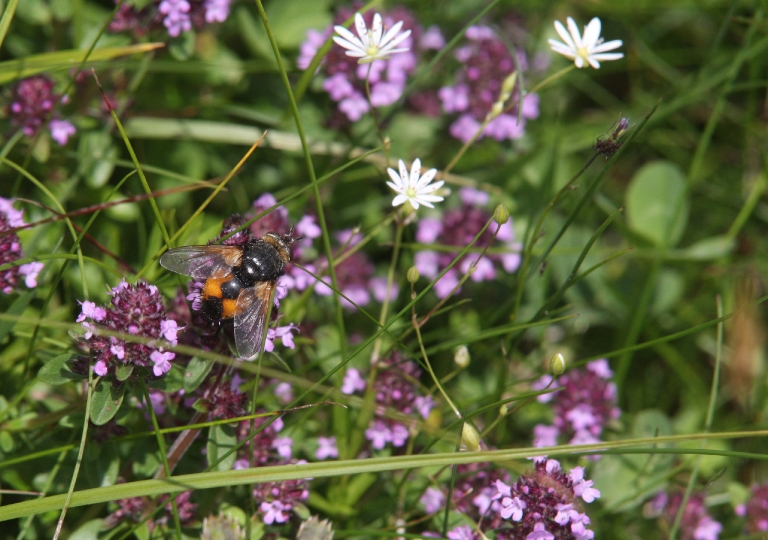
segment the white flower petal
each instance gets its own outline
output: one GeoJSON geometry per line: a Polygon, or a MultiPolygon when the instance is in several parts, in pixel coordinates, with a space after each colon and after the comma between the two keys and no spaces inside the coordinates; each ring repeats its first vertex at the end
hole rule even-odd
{"type": "Polygon", "coordinates": [[[582,44],[589,50],[596,46],[600,37],[601,27],[601,22],[599,18],[595,17],[587,25],[584,30],[584,34],[582,44]]]}
{"type": "Polygon", "coordinates": [[[365,43],[367,42],[367,28],[366,24],[362,16],[359,12],[355,14],[355,25],[357,33],[360,39],[365,43]]]}
{"type": "Polygon", "coordinates": [[[373,19],[373,24],[371,29],[372,39],[372,43],[378,46],[382,46],[382,41],[381,39],[383,31],[383,25],[382,20],[380,14],[376,13],[373,19]]]}
{"type": "Polygon", "coordinates": [[[352,53],[362,55],[366,54],[360,48],[359,46],[344,39],[338,36],[334,36],[333,39],[335,43],[344,48],[349,49],[345,52],[348,54],[352,53]]]}
{"type": "Polygon", "coordinates": [[[607,61],[616,60],[620,59],[624,57],[624,53],[603,53],[599,54],[595,54],[590,56],[596,60],[607,61]]]}
{"type": "Polygon", "coordinates": [[[414,205],[414,202],[417,201],[414,207],[415,208],[417,209],[419,203],[424,206],[430,208],[434,208],[434,205],[426,201],[422,200],[422,198],[418,198],[418,200],[414,199],[411,200],[411,204],[414,205]]]}
{"type": "MultiPolygon", "coordinates": [[[[435,176],[438,170],[433,168],[424,173],[418,181],[416,186],[419,191],[427,187],[432,187],[438,184],[436,183],[431,186],[428,186],[435,176]]],[[[442,181],[438,183],[442,185],[442,181]]]]}
{"type": "MultiPolygon", "coordinates": [[[[386,46],[391,41],[396,37],[403,25],[403,21],[398,21],[397,23],[387,30],[387,32],[381,37],[379,42],[382,47],[386,46]]],[[[410,30],[406,36],[410,34],[410,30]]]]}
{"type": "Polygon", "coordinates": [[[421,194],[417,197],[420,201],[424,201],[439,202],[443,200],[444,200],[444,198],[436,195],[421,194]]]}
{"type": "Polygon", "coordinates": [[[351,32],[346,28],[342,26],[335,26],[334,31],[346,41],[359,47],[363,47],[363,44],[360,39],[351,32]]]}
{"type": "Polygon", "coordinates": [[[418,210],[419,206],[419,203],[417,199],[415,198],[409,198],[409,201],[412,207],[416,210],[418,210]]]}
{"type": "Polygon", "coordinates": [[[399,160],[399,170],[403,185],[407,188],[410,187],[409,180],[409,175],[405,164],[403,160],[399,160]]]}
{"type": "Polygon", "coordinates": [[[578,49],[583,46],[583,43],[579,29],[574,20],[570,17],[568,17],[567,22],[568,30],[572,38],[575,45],[575,49],[578,49]]]}
{"type": "Polygon", "coordinates": [[[410,199],[405,195],[401,194],[399,194],[393,199],[392,206],[397,206],[401,205],[410,199]]]}
{"type": "Polygon", "coordinates": [[[402,193],[404,190],[400,187],[399,187],[395,184],[391,182],[386,182],[387,185],[397,193],[402,193]]]}
{"type": "Polygon", "coordinates": [[[565,56],[571,59],[575,58],[577,56],[575,52],[561,43],[550,39],[549,41],[551,46],[552,50],[557,53],[565,56]]]}
{"type": "Polygon", "coordinates": [[[598,61],[592,56],[587,56],[587,61],[590,65],[592,67],[595,69],[599,69],[600,65],[598,61]]]}
{"type": "Polygon", "coordinates": [[[418,187],[421,168],[421,162],[418,158],[413,161],[410,174],[410,187],[416,188],[418,187]]]}
{"type": "Polygon", "coordinates": [[[405,187],[404,186],[402,179],[394,169],[390,168],[388,168],[388,172],[390,177],[393,181],[397,188],[392,188],[395,189],[401,190],[405,187]]]}
{"type": "Polygon", "coordinates": [[[622,46],[624,41],[620,40],[613,40],[608,42],[600,44],[592,49],[590,53],[600,53],[612,50],[622,46]]]}
{"type": "MultiPolygon", "coordinates": [[[[559,21],[555,21],[554,25],[556,30],[558,34],[568,47],[574,50],[576,49],[576,46],[567,30],[565,28],[559,21]]],[[[550,39],[550,44],[554,41],[550,39]]]]}
{"type": "Polygon", "coordinates": [[[431,193],[441,188],[444,183],[443,181],[440,181],[433,184],[426,186],[420,190],[419,189],[419,193],[431,193]]]}

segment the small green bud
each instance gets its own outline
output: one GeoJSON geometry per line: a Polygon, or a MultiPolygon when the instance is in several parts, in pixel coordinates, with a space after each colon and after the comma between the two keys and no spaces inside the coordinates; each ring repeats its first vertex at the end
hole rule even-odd
{"type": "Polygon", "coordinates": [[[556,376],[561,374],[565,371],[566,365],[566,361],[561,353],[556,353],[550,361],[549,368],[551,373],[556,376]]]}
{"type": "Polygon", "coordinates": [[[455,351],[454,357],[454,361],[457,366],[462,369],[466,368],[470,362],[470,355],[468,349],[465,345],[460,345],[455,351]]]}
{"type": "Polygon", "coordinates": [[[470,451],[474,451],[479,450],[480,436],[476,429],[469,423],[465,423],[463,426],[461,439],[464,446],[470,451]]]}
{"type": "Polygon", "coordinates": [[[504,205],[500,204],[495,208],[493,215],[493,219],[497,224],[502,225],[506,223],[509,219],[509,212],[504,205]]]}
{"type": "Polygon", "coordinates": [[[499,417],[503,417],[502,418],[506,416],[508,412],[508,405],[506,404],[504,404],[500,406],[499,413],[499,417]]]}
{"type": "Polygon", "coordinates": [[[417,282],[420,276],[418,269],[414,266],[413,266],[408,269],[406,276],[409,283],[414,284],[417,282]]]}
{"type": "Polygon", "coordinates": [[[502,84],[502,93],[507,95],[511,94],[511,93],[515,86],[517,77],[517,72],[515,71],[505,78],[502,84]]]}
{"type": "Polygon", "coordinates": [[[497,102],[493,104],[490,114],[491,118],[495,118],[500,115],[503,111],[504,109],[504,105],[503,101],[497,101],[497,102]]]}

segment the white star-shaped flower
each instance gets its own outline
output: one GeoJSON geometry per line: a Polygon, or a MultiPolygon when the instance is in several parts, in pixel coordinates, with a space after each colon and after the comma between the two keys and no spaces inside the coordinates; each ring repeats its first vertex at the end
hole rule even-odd
{"type": "Polygon", "coordinates": [[[410,30],[400,33],[404,21],[399,21],[384,33],[382,18],[377,12],[374,16],[372,27],[368,29],[361,13],[355,13],[355,25],[358,37],[342,26],[335,26],[334,31],[340,35],[332,37],[336,43],[347,50],[346,55],[359,58],[358,63],[363,64],[386,59],[392,54],[402,52],[407,52],[410,48],[394,48],[411,34],[410,30]]]}
{"type": "Polygon", "coordinates": [[[398,206],[408,201],[414,209],[418,209],[420,204],[430,208],[434,208],[432,203],[442,201],[443,197],[431,194],[444,185],[443,181],[431,183],[438,171],[434,168],[421,175],[421,163],[419,158],[413,162],[410,175],[403,161],[399,159],[399,173],[392,168],[388,168],[388,173],[393,181],[386,184],[399,194],[393,199],[392,206],[398,206]]]}
{"type": "Polygon", "coordinates": [[[604,43],[600,36],[601,28],[600,18],[594,17],[585,28],[583,39],[574,20],[569,16],[567,20],[568,31],[559,21],[555,21],[554,25],[557,32],[565,43],[553,39],[549,39],[552,50],[574,60],[576,67],[581,68],[586,67],[587,63],[595,69],[599,69],[600,65],[599,61],[609,61],[623,58],[623,53],[606,53],[623,45],[622,40],[614,40],[604,43]]]}

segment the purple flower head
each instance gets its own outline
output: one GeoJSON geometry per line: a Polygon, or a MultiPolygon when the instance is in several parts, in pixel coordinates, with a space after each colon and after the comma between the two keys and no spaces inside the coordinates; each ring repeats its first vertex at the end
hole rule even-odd
{"type": "MultiPolygon", "coordinates": [[[[722,525],[711,517],[704,503],[706,495],[702,490],[691,494],[684,509],[678,536],[681,540],[717,540],[722,529],[722,525]]],[[[671,527],[675,520],[684,496],[680,490],[672,493],[660,492],[646,504],[644,513],[650,517],[659,517],[666,523],[667,527],[671,527]]]]}
{"type": "Polygon", "coordinates": [[[366,383],[357,369],[353,368],[350,368],[346,371],[341,389],[342,393],[349,395],[358,392],[362,392],[366,387],[366,383]]]}
{"type": "Polygon", "coordinates": [[[231,0],[205,0],[204,4],[205,14],[205,19],[207,23],[224,22],[228,17],[230,9],[230,4],[231,0]]]}
{"type": "Polygon", "coordinates": [[[52,139],[57,142],[60,146],[64,146],[70,137],[76,133],[76,128],[72,123],[66,120],[52,119],[49,124],[52,139]]]}
{"type": "MultiPolygon", "coordinates": [[[[260,238],[270,232],[275,232],[281,234],[287,234],[291,227],[288,211],[284,206],[279,206],[250,225],[250,231],[253,237],[260,238]]],[[[251,211],[246,214],[246,219],[249,220],[267,210],[278,203],[273,195],[267,192],[263,194],[253,202],[251,211]]]]}
{"type": "Polygon", "coordinates": [[[768,482],[767,483],[752,485],[750,498],[746,504],[740,505],[736,508],[736,514],[742,517],[746,517],[747,530],[751,533],[763,533],[768,532],[768,482]]]}
{"type": "MultiPolygon", "coordinates": [[[[459,192],[462,202],[461,207],[448,210],[443,215],[442,219],[426,218],[419,221],[416,238],[421,243],[429,244],[436,242],[457,247],[456,251],[419,251],[414,258],[415,265],[421,275],[432,280],[451,263],[461,250],[469,244],[491,218],[491,213],[483,207],[488,202],[488,196],[481,191],[465,189],[459,192]]],[[[519,267],[521,246],[515,240],[514,230],[510,220],[499,229],[494,245],[506,248],[510,252],[499,254],[487,254],[476,263],[476,267],[471,277],[472,281],[478,282],[495,279],[500,267],[507,273],[513,272],[519,267]]],[[[457,265],[453,267],[436,283],[434,289],[439,298],[443,298],[449,294],[458,283],[461,276],[459,272],[465,273],[478,258],[478,254],[467,254],[457,265]]],[[[480,237],[475,245],[479,249],[491,242],[496,224],[491,224],[480,237]]]]}
{"type": "MultiPolygon", "coordinates": [[[[518,86],[510,92],[504,85],[505,79],[517,69],[512,53],[491,28],[484,26],[472,26],[466,32],[465,36],[469,42],[456,50],[454,55],[461,65],[456,74],[454,85],[442,87],[439,93],[445,113],[461,113],[458,119],[453,122],[449,130],[452,136],[466,143],[477,133],[497,102],[503,101],[505,112],[495,117],[484,129],[480,137],[488,136],[500,141],[518,139],[524,135],[525,121],[538,117],[538,98],[535,94],[527,95],[523,101],[520,121],[518,122],[518,110],[520,98],[518,86]]],[[[525,70],[527,63],[524,53],[518,52],[520,67],[525,70]]]]}
{"type": "MultiPolygon", "coordinates": [[[[21,241],[15,232],[6,232],[11,229],[25,225],[23,218],[23,212],[13,207],[13,200],[5,199],[0,196],[0,265],[11,263],[23,257],[21,241]]],[[[12,267],[0,272],[0,293],[9,294],[16,289],[21,278],[23,278],[27,288],[33,288],[37,286],[37,277],[44,265],[40,262],[34,262],[12,267]]]]}
{"type": "MultiPolygon", "coordinates": [[[[606,359],[601,359],[587,364],[586,368],[573,369],[558,378],[555,387],[561,389],[556,392],[539,396],[539,401],[551,403],[554,411],[554,431],[545,431],[543,426],[536,428],[536,439],[545,439],[545,446],[556,444],[555,438],[559,435],[568,436],[570,444],[581,444],[597,442],[604,428],[620,416],[620,410],[616,405],[616,385],[608,379],[613,375],[606,359]]],[[[551,381],[551,375],[545,375],[531,387],[542,389],[551,381]]]]}
{"type": "Polygon", "coordinates": [[[156,287],[140,281],[133,286],[124,281],[111,290],[111,306],[100,307],[91,302],[82,302],[82,312],[77,319],[86,331],[81,341],[93,351],[95,361],[94,372],[100,376],[112,375],[120,365],[131,365],[149,370],[157,377],[161,376],[171,369],[171,361],[176,357],[173,352],[163,350],[162,343],[177,344],[176,335],[177,327],[175,321],[169,320],[160,293],[156,287]],[[135,335],[151,339],[147,344],[129,341],[114,337],[98,335],[97,329],[101,329],[135,335]]]}
{"type": "MultiPolygon", "coordinates": [[[[282,454],[286,452],[285,446],[289,447],[293,444],[278,436],[283,427],[283,421],[279,418],[260,430],[260,428],[269,420],[268,416],[254,419],[254,429],[257,433],[254,438],[248,441],[240,450],[238,454],[238,459],[235,463],[235,468],[248,468],[250,461],[247,453],[252,447],[253,457],[253,463],[254,467],[280,464],[286,461],[282,454]]],[[[242,421],[238,427],[238,440],[249,439],[251,421],[242,421]]]]}
{"type": "MultiPolygon", "coordinates": [[[[589,518],[579,511],[580,501],[591,502],[600,495],[583,476],[583,469],[577,467],[569,474],[563,472],[558,461],[550,460],[536,460],[534,471],[520,476],[515,483],[509,484],[497,479],[492,486],[495,491],[492,499],[496,505],[489,508],[507,523],[499,532],[500,538],[536,540],[592,539],[593,533],[584,526],[590,523],[589,518]],[[585,497],[587,488],[592,491],[585,497]]],[[[492,524],[498,517],[489,520],[492,524]]]]}
{"type": "Polygon", "coordinates": [[[338,458],[339,454],[336,437],[322,437],[318,437],[318,448],[315,453],[315,457],[319,460],[324,460],[330,458],[338,458]]]}
{"type": "Polygon", "coordinates": [[[162,0],[158,7],[158,11],[164,16],[163,21],[163,25],[167,28],[168,34],[172,37],[177,37],[183,32],[189,32],[192,28],[192,21],[190,16],[191,4],[186,0],[162,0]]]}
{"type": "Polygon", "coordinates": [[[432,514],[440,510],[445,503],[446,497],[440,489],[429,486],[419,500],[427,513],[432,514]]]}
{"type": "MultiPolygon", "coordinates": [[[[345,256],[347,250],[357,244],[361,237],[349,230],[336,233],[337,240],[342,246],[344,250],[334,255],[335,259],[344,256],[344,260],[335,266],[336,278],[340,290],[347,298],[341,297],[342,305],[351,310],[357,309],[350,301],[360,306],[364,306],[370,303],[372,291],[376,300],[382,301],[386,293],[386,286],[382,287],[381,282],[374,277],[375,267],[366,254],[361,251],[357,251],[345,256]]],[[[329,296],[333,294],[332,289],[323,283],[317,282],[315,286],[315,292],[322,296],[329,296]]],[[[393,288],[390,292],[390,299],[394,298],[399,291],[393,288]]],[[[330,278],[326,275],[323,280],[330,283],[330,278]]]]}
{"type": "MultiPolygon", "coordinates": [[[[21,128],[24,134],[31,137],[37,134],[38,132],[49,119],[54,107],[62,96],[53,92],[54,84],[53,80],[45,76],[40,75],[27,78],[18,82],[13,89],[9,104],[5,112],[13,125],[21,128]]],[[[51,126],[56,141],[60,143],[63,133],[61,129],[57,131],[51,126]]],[[[73,130],[74,126],[66,122],[73,130]]]]}
{"type": "Polygon", "coordinates": [[[450,540],[475,540],[479,536],[467,525],[459,525],[447,533],[447,538],[450,540]]]}
{"type": "Polygon", "coordinates": [[[457,510],[465,514],[471,519],[480,523],[482,530],[490,530],[500,527],[503,522],[500,516],[501,502],[493,498],[497,493],[496,485],[498,480],[505,483],[510,481],[509,473],[503,469],[497,469],[486,463],[474,463],[457,466],[457,477],[452,496],[452,503],[457,510]]]}
{"type": "MultiPolygon", "coordinates": [[[[155,14],[151,8],[146,8],[138,9],[134,6],[128,3],[124,2],[118,9],[108,26],[108,31],[112,33],[131,32],[137,36],[141,36],[145,35],[155,14]]],[[[120,0],[113,0],[116,5],[120,0]]]]}
{"type": "Polygon", "coordinates": [[[230,383],[223,382],[210,384],[203,393],[203,398],[207,403],[210,419],[230,419],[245,416],[247,412],[248,396],[240,391],[238,385],[234,384],[234,380],[230,383]]]}
{"type": "Polygon", "coordinates": [[[290,514],[298,504],[303,504],[307,499],[309,495],[307,479],[276,482],[267,482],[259,484],[254,488],[253,494],[263,516],[264,523],[268,525],[286,523],[290,518],[290,514]]]}
{"type": "Polygon", "coordinates": [[[268,329],[264,350],[270,352],[274,351],[276,341],[279,339],[283,346],[291,349],[295,349],[295,345],[293,341],[293,332],[299,332],[299,329],[292,322],[288,325],[268,329]]]}
{"type": "MultiPolygon", "coordinates": [[[[411,421],[404,425],[402,421],[394,420],[385,416],[386,409],[390,409],[406,415],[418,415],[425,419],[436,404],[429,396],[423,395],[418,382],[421,371],[415,362],[403,360],[397,353],[382,361],[374,385],[376,407],[373,419],[364,433],[374,449],[380,450],[390,443],[395,447],[403,446],[410,435],[411,421]]],[[[348,394],[365,389],[365,383],[357,369],[350,368],[345,376],[341,391],[348,394]]]]}

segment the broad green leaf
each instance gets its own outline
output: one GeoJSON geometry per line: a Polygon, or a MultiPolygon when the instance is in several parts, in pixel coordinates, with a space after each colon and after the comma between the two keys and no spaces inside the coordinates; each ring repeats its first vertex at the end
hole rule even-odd
{"type": "MultiPolygon", "coordinates": [[[[8,315],[21,315],[27,307],[34,296],[34,291],[28,291],[19,295],[5,312],[8,315]]],[[[13,321],[0,321],[0,344],[12,329],[16,323],[13,321]]]]}
{"type": "Polygon", "coordinates": [[[134,371],[134,364],[131,363],[125,364],[120,363],[116,369],[116,378],[120,381],[126,381],[134,371]]]}
{"type": "Polygon", "coordinates": [[[151,388],[163,391],[169,393],[177,392],[183,388],[183,377],[182,368],[172,364],[172,369],[161,378],[148,381],[148,386],[151,388]]]}
{"type": "Polygon", "coordinates": [[[720,258],[730,254],[735,246],[735,240],[726,236],[722,235],[703,239],[680,251],[679,254],[682,258],[690,260],[711,260],[720,258]]]}
{"type": "Polygon", "coordinates": [[[645,165],[636,173],[631,182],[626,194],[627,220],[633,230],[658,246],[671,247],[677,243],[685,229],[688,213],[688,205],[686,185],[683,173],[674,163],[659,161],[645,165]]]}
{"type": "Polygon", "coordinates": [[[322,29],[328,26],[332,21],[328,8],[329,0],[296,0],[292,2],[269,2],[265,9],[271,30],[280,48],[297,48],[306,38],[306,34],[309,29],[322,29]]]}
{"type": "Polygon", "coordinates": [[[90,418],[93,423],[97,425],[103,425],[113,418],[122,404],[125,392],[125,384],[116,389],[109,381],[102,378],[97,383],[93,394],[90,413],[90,418]]]}
{"type": "Polygon", "coordinates": [[[203,382],[213,366],[214,362],[210,360],[204,360],[197,357],[193,357],[184,370],[183,388],[187,394],[193,391],[203,382]]]}
{"type": "MultiPolygon", "coordinates": [[[[233,428],[228,425],[217,425],[209,427],[209,433],[207,445],[207,455],[209,463],[215,463],[226,453],[236,445],[237,439],[233,428]]],[[[232,453],[216,465],[214,470],[223,471],[231,470],[236,458],[236,451],[232,453]]]]}
{"type": "Polygon", "coordinates": [[[55,357],[42,366],[38,372],[37,377],[41,381],[51,385],[57,385],[64,384],[73,380],[83,379],[83,376],[72,372],[67,364],[71,360],[77,357],[77,354],[67,353],[55,357]]]}
{"type": "Polygon", "coordinates": [[[68,536],[70,540],[97,540],[99,536],[98,534],[103,526],[103,519],[94,519],[86,522],[68,536]]]}
{"type": "MultiPolygon", "coordinates": [[[[61,70],[66,70],[80,65],[86,57],[88,50],[67,50],[28,56],[22,59],[0,62],[0,85],[40,73],[61,70]]],[[[164,43],[149,43],[120,47],[107,47],[93,50],[88,57],[89,62],[107,60],[121,56],[148,52],[164,46],[164,43]]]]}
{"type": "Polygon", "coordinates": [[[675,270],[667,269],[662,269],[659,274],[654,293],[653,304],[651,308],[652,313],[657,314],[662,313],[675,307],[685,291],[685,280],[681,273],[675,270]]]}
{"type": "Polygon", "coordinates": [[[7,454],[13,451],[15,445],[13,437],[11,433],[7,431],[0,431],[0,449],[2,452],[7,454]]]}

